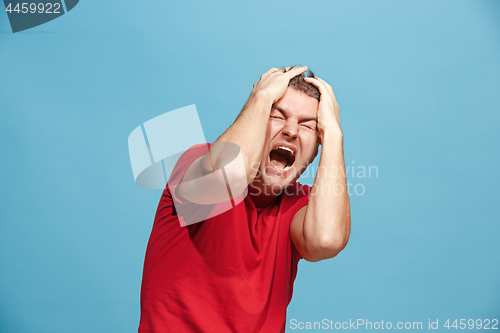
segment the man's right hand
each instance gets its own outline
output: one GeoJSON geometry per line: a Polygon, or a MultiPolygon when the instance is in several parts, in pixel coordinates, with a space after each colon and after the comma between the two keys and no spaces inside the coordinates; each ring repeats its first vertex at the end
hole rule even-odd
{"type": "MultiPolygon", "coordinates": [[[[237,198],[243,193],[247,186],[256,177],[262,157],[263,149],[272,105],[277,102],[285,95],[289,83],[292,78],[305,72],[307,67],[289,67],[281,69],[272,68],[262,75],[259,81],[254,84],[252,92],[242,111],[233,124],[221,135],[210,149],[211,157],[208,153],[199,158],[189,166],[179,187],[179,194],[184,198],[194,203],[211,204],[224,201],[223,198],[228,197],[225,186],[230,186],[231,190],[230,196],[237,198]],[[242,154],[236,159],[238,163],[226,163],[234,158],[227,159],[229,149],[221,149],[228,144],[234,144],[242,154]],[[203,178],[216,183],[205,183],[201,187],[197,181],[190,182],[190,180],[203,180],[199,178],[209,174],[213,173],[212,178],[203,178]],[[220,172],[218,177],[214,172],[224,167],[225,176],[220,172]],[[220,195],[215,194],[215,188],[220,189],[220,195]]],[[[232,158],[236,154],[229,154],[232,158]]]]}
{"type": "Polygon", "coordinates": [[[261,94],[264,95],[271,100],[273,104],[279,101],[285,94],[287,90],[289,82],[292,78],[303,73],[308,70],[306,65],[302,67],[288,67],[281,69],[276,68],[272,68],[265,73],[260,77],[260,80],[253,85],[253,89],[250,97],[261,94]]]}

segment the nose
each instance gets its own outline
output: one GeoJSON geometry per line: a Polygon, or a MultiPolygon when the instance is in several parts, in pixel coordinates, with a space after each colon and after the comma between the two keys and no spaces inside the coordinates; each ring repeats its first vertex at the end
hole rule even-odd
{"type": "Polygon", "coordinates": [[[282,130],[282,134],[287,137],[291,139],[293,139],[297,138],[298,134],[298,124],[292,120],[288,119],[286,123],[284,128],[282,130]]]}

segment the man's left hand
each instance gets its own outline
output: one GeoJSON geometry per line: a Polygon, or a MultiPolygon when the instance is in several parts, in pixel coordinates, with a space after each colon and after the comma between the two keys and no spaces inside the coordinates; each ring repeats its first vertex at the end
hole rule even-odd
{"type": "Polygon", "coordinates": [[[339,106],[336,100],[333,88],[325,81],[320,78],[312,78],[306,77],[305,81],[317,87],[321,95],[318,111],[318,133],[322,143],[324,143],[325,134],[338,136],[338,135],[342,136],[342,132],[340,127],[339,112],[339,106]]]}

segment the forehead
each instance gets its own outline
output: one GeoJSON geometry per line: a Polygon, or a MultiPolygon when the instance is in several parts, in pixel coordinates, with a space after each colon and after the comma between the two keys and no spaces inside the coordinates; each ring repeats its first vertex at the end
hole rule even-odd
{"type": "Polygon", "coordinates": [[[296,116],[300,119],[305,118],[313,118],[317,117],[317,112],[319,103],[318,100],[313,97],[309,96],[302,92],[291,88],[288,88],[286,93],[282,99],[278,103],[274,104],[274,107],[286,115],[287,117],[292,116],[296,116]]]}

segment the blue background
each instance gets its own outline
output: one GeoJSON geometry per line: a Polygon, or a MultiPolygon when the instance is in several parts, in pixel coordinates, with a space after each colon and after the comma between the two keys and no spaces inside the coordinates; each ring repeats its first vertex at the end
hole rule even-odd
{"type": "Polygon", "coordinates": [[[305,322],[326,319],[343,322],[360,318],[375,322],[421,321],[426,329],[429,320],[439,319],[440,331],[446,319],[500,319],[500,226],[497,205],[500,182],[498,171],[500,64],[500,1],[270,1],[234,2],[108,1],[84,0],[66,15],[33,29],[12,34],[6,13],[0,13],[1,210],[0,237],[0,332],[135,332],[138,326],[140,285],[145,250],[161,191],[141,189],[134,184],[126,140],[132,130],[154,116],[195,103],[208,141],[213,141],[232,123],[261,73],[274,66],[307,65],[333,86],[340,106],[345,142],[346,166],[378,166],[378,177],[364,178],[348,176],[351,184],[364,184],[365,194],[351,196],[352,230],[349,246],[336,258],[318,263],[301,262],[287,318],[305,322]]]}

